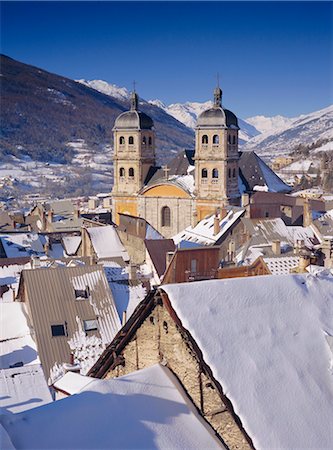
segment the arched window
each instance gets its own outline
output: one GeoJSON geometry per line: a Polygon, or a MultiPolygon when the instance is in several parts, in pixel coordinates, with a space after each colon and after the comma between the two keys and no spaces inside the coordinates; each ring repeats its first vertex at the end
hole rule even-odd
{"type": "Polygon", "coordinates": [[[236,137],[234,134],[232,143],[235,144],[236,144],[236,137]]]}
{"type": "Polygon", "coordinates": [[[120,177],[124,177],[125,175],[125,170],[122,166],[119,170],[119,173],[120,177]]]}
{"type": "Polygon", "coordinates": [[[231,135],[228,135],[228,143],[231,144],[231,135]]]}
{"type": "Polygon", "coordinates": [[[142,139],[142,144],[145,145],[146,145],[147,141],[147,140],[146,136],[143,136],[142,139]]]}
{"type": "Polygon", "coordinates": [[[134,140],[133,136],[130,136],[128,141],[129,145],[133,145],[134,144],[134,140]]]}
{"type": "Polygon", "coordinates": [[[152,144],[152,138],[150,135],[148,141],[150,147],[152,144]]]}
{"type": "Polygon", "coordinates": [[[125,140],[124,136],[121,136],[119,139],[119,143],[120,145],[124,145],[125,144],[125,140]]]}
{"type": "Polygon", "coordinates": [[[228,171],[228,178],[231,178],[231,168],[229,168],[228,171]]]}
{"type": "Polygon", "coordinates": [[[171,214],[170,209],[168,206],[164,206],[161,211],[161,221],[162,227],[169,227],[171,223],[171,214]]]}
{"type": "Polygon", "coordinates": [[[236,175],[236,170],[234,167],[233,172],[233,176],[235,179],[236,175]]]}
{"type": "Polygon", "coordinates": [[[202,138],[202,144],[208,144],[208,136],[207,135],[203,135],[202,138]]]}
{"type": "Polygon", "coordinates": [[[134,168],[129,168],[129,177],[133,178],[134,176],[134,168]]]}
{"type": "Polygon", "coordinates": [[[206,178],[208,177],[208,173],[206,168],[203,168],[201,172],[201,176],[202,178],[206,178]]]}
{"type": "Polygon", "coordinates": [[[214,168],[212,171],[212,176],[213,180],[215,177],[215,179],[219,177],[218,170],[219,169],[214,168]]]}
{"type": "Polygon", "coordinates": [[[219,144],[219,136],[218,135],[214,135],[213,138],[213,144],[219,144]]]}

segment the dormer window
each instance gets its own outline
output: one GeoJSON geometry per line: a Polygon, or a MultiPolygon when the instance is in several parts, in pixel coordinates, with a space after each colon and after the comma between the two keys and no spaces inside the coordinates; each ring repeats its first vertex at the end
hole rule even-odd
{"type": "Polygon", "coordinates": [[[85,300],[89,299],[90,295],[90,289],[87,285],[85,289],[75,289],[75,296],[76,300],[85,300]]]}
{"type": "Polygon", "coordinates": [[[97,321],[96,319],[93,319],[89,320],[83,320],[84,331],[86,332],[90,331],[94,331],[98,330],[98,326],[97,321]]]}

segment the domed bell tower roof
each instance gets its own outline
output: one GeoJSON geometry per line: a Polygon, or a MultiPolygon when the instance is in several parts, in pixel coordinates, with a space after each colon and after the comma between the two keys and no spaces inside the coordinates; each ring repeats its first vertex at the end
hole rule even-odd
{"type": "Polygon", "coordinates": [[[197,121],[197,128],[235,128],[239,129],[237,117],[230,111],[222,107],[222,91],[219,86],[214,89],[214,103],[213,107],[206,110],[199,115],[197,121]]]}
{"type": "Polygon", "coordinates": [[[138,97],[137,92],[133,91],[130,98],[130,110],[123,113],[119,115],[116,119],[113,130],[137,130],[152,129],[154,126],[154,122],[149,116],[142,112],[138,110],[138,97]]]}

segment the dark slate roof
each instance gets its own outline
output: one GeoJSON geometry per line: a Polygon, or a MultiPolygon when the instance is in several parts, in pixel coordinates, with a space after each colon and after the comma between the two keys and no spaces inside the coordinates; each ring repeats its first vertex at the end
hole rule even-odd
{"type": "Polygon", "coordinates": [[[200,114],[197,120],[197,128],[214,128],[221,127],[223,128],[228,127],[233,127],[238,128],[238,122],[237,118],[234,113],[226,109],[219,107],[214,106],[214,107],[206,110],[200,114]]]}
{"type": "Polygon", "coordinates": [[[160,278],[165,272],[166,268],[166,253],[175,251],[175,245],[172,239],[155,239],[153,240],[145,240],[145,244],[148,252],[157,272],[160,278]]]}
{"type": "Polygon", "coordinates": [[[239,162],[240,175],[247,191],[253,191],[254,186],[262,186],[267,185],[269,192],[289,192],[293,189],[283,182],[256,153],[252,151],[253,152],[242,152],[239,162]]]}
{"type": "Polygon", "coordinates": [[[151,129],[154,127],[154,123],[152,119],[146,114],[142,112],[133,110],[122,113],[118,116],[115,123],[113,130],[132,129],[134,130],[151,129]]]}
{"type": "MultiPolygon", "coordinates": [[[[243,152],[240,157],[239,164],[239,174],[246,191],[253,191],[254,186],[263,186],[267,185],[269,192],[273,192],[288,193],[293,189],[283,182],[254,151],[250,152],[243,152]]],[[[185,150],[178,153],[167,165],[169,170],[168,172],[168,176],[179,175],[187,175],[189,166],[194,166],[194,160],[195,150],[185,150]]],[[[151,167],[145,181],[145,186],[151,186],[159,183],[160,182],[166,182],[165,175],[165,171],[159,166],[157,167],[151,167]]]]}

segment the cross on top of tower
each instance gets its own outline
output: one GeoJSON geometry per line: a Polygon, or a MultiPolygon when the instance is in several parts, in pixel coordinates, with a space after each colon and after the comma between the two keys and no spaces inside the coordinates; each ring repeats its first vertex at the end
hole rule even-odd
{"type": "Polygon", "coordinates": [[[214,107],[221,107],[222,105],[222,91],[219,86],[219,73],[217,73],[217,86],[214,90],[214,107]]]}
{"type": "Polygon", "coordinates": [[[133,90],[131,94],[131,111],[136,111],[138,108],[138,96],[136,92],[136,82],[134,79],[133,84],[133,90]]]}

